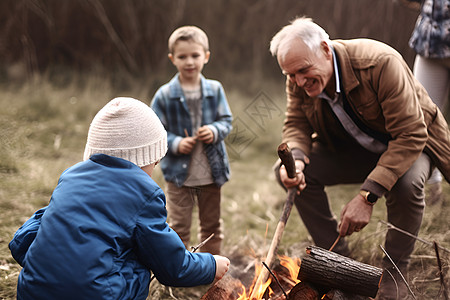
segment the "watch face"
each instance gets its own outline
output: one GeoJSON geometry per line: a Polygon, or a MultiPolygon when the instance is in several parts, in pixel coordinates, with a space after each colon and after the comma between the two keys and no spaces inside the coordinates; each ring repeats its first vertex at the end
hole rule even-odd
{"type": "Polygon", "coordinates": [[[379,198],[375,195],[371,193],[368,193],[367,196],[367,201],[371,203],[375,203],[378,199],[379,198]]]}

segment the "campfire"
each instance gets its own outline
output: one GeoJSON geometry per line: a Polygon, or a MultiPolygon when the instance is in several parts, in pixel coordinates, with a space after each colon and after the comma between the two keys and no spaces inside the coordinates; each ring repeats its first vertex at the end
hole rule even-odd
{"type": "MultiPolygon", "coordinates": [[[[211,287],[201,299],[206,300],[213,300],[217,299],[224,300],[295,300],[299,299],[314,300],[320,299],[329,300],[366,300],[376,296],[382,273],[382,269],[368,265],[315,246],[307,246],[306,255],[300,259],[279,255],[278,262],[270,272],[271,276],[259,286],[255,283],[265,268],[260,262],[255,263],[255,273],[251,283],[248,287],[238,279],[228,275],[211,287]]],[[[233,274],[241,278],[243,274],[233,274]]]]}
{"type": "Polygon", "coordinates": [[[250,287],[247,289],[241,282],[242,293],[238,293],[239,295],[238,300],[245,300],[250,299],[251,295],[257,299],[263,299],[263,297],[270,297],[266,299],[272,299],[279,298],[280,291],[278,293],[274,292],[273,284],[274,278],[277,283],[277,286],[282,292],[286,290],[286,286],[290,290],[294,286],[301,281],[297,277],[298,272],[300,267],[300,258],[289,258],[291,257],[280,255],[282,256],[278,256],[281,265],[285,269],[278,268],[278,272],[274,273],[261,285],[259,287],[255,287],[257,279],[262,271],[264,266],[261,264],[255,264],[255,276],[250,287]],[[259,290],[253,290],[256,288],[259,290]]]}
{"type": "MultiPolygon", "coordinates": [[[[365,299],[376,296],[382,275],[382,269],[361,263],[331,251],[334,245],[328,250],[309,245],[306,249],[306,256],[296,260],[285,256],[278,256],[280,262],[278,267],[275,263],[278,248],[286,223],[291,211],[297,189],[295,187],[289,189],[286,201],[271,244],[264,262],[255,264],[255,275],[249,289],[239,280],[227,275],[210,288],[206,294],[200,299],[204,300],[225,299],[236,300],[276,300],[280,299],[297,300],[315,300],[319,299],[340,300],[350,299],[355,300],[365,299]]],[[[282,163],[286,168],[288,176],[292,178],[296,175],[294,158],[287,144],[283,143],[278,148],[278,154],[282,163]]]]}
{"type": "Polygon", "coordinates": [[[261,272],[266,269],[259,259],[248,257],[240,257],[239,259],[249,260],[248,267],[242,266],[248,262],[236,262],[241,266],[237,266],[223,278],[210,288],[201,299],[206,300],[220,299],[223,300],[247,300],[254,299],[263,300],[261,299],[279,300],[286,299],[285,295],[297,284],[301,281],[297,278],[300,266],[300,259],[296,257],[291,258],[283,255],[279,255],[268,279],[259,287],[255,287],[256,282],[261,272]]]}

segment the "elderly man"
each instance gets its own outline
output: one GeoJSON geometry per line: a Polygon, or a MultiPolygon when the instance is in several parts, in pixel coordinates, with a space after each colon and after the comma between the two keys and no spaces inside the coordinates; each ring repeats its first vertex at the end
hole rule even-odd
{"type": "MultiPolygon", "coordinates": [[[[399,53],[385,44],[370,39],[330,40],[326,32],[309,18],[298,18],[278,32],[271,41],[270,50],[277,59],[282,72],[286,75],[287,109],[283,132],[283,141],[288,143],[294,154],[298,176],[293,179],[288,178],[284,166],[276,169],[276,176],[286,188],[297,186],[302,192],[295,198],[295,204],[306,227],[317,245],[328,249],[339,236],[343,237],[359,231],[369,223],[374,208],[379,198],[385,196],[389,223],[417,236],[420,227],[424,208],[424,185],[434,167],[439,168],[448,182],[450,178],[450,132],[442,114],[416,79],[399,53]],[[347,183],[362,183],[360,190],[342,209],[339,226],[331,211],[324,186],[347,183]]],[[[384,247],[405,276],[410,258],[416,240],[396,230],[388,230],[384,247]]],[[[378,299],[397,299],[397,288],[391,276],[385,275],[378,294],[378,299]]],[[[398,285],[399,299],[407,299],[408,293],[407,288],[389,261],[385,256],[383,266],[393,274],[398,285]]],[[[335,248],[337,252],[348,256],[349,250],[345,241],[342,237],[335,248]]]]}

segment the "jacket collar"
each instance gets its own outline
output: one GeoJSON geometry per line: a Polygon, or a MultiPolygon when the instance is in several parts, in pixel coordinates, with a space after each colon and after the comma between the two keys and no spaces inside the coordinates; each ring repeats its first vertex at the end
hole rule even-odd
{"type": "Polygon", "coordinates": [[[347,51],[346,46],[338,41],[332,41],[331,43],[334,50],[334,53],[339,61],[340,68],[341,74],[341,80],[343,84],[344,93],[347,94],[356,87],[360,84],[353,70],[353,66],[349,55],[347,51]]]}
{"type": "Polygon", "coordinates": [[[332,102],[336,102],[338,98],[338,96],[341,92],[341,86],[340,71],[338,67],[338,63],[336,55],[333,46],[329,46],[331,47],[333,61],[333,65],[335,81],[335,90],[334,97],[330,98],[325,91],[325,89],[319,94],[318,98],[323,98],[331,100],[332,102]]]}
{"type": "Polygon", "coordinates": [[[108,167],[121,168],[130,168],[139,167],[127,160],[116,157],[111,156],[104,154],[95,154],[90,157],[90,160],[94,162],[108,167]]]}

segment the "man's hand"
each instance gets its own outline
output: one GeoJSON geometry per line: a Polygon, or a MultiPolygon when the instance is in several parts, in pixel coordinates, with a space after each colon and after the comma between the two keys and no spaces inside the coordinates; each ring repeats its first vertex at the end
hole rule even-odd
{"type": "Polygon", "coordinates": [[[198,140],[206,144],[208,144],[212,143],[214,139],[214,135],[211,129],[206,125],[204,125],[198,129],[197,136],[198,140]]]}
{"type": "Polygon", "coordinates": [[[178,146],[178,152],[182,154],[188,154],[192,152],[194,146],[195,146],[197,138],[195,137],[186,137],[181,140],[178,146]]]}
{"type": "Polygon", "coordinates": [[[305,166],[304,162],[300,160],[296,160],[295,162],[296,170],[296,177],[292,178],[288,177],[286,169],[284,165],[281,166],[279,171],[280,175],[280,179],[284,186],[288,189],[294,187],[298,187],[298,189],[297,193],[299,194],[306,186],[305,177],[303,171],[303,170],[305,166]]]}
{"type": "Polygon", "coordinates": [[[350,202],[345,205],[341,212],[341,218],[340,222],[339,227],[340,236],[345,236],[350,235],[354,232],[358,232],[368,224],[370,220],[373,210],[373,206],[365,202],[367,201],[359,194],[350,201],[350,202]]]}

